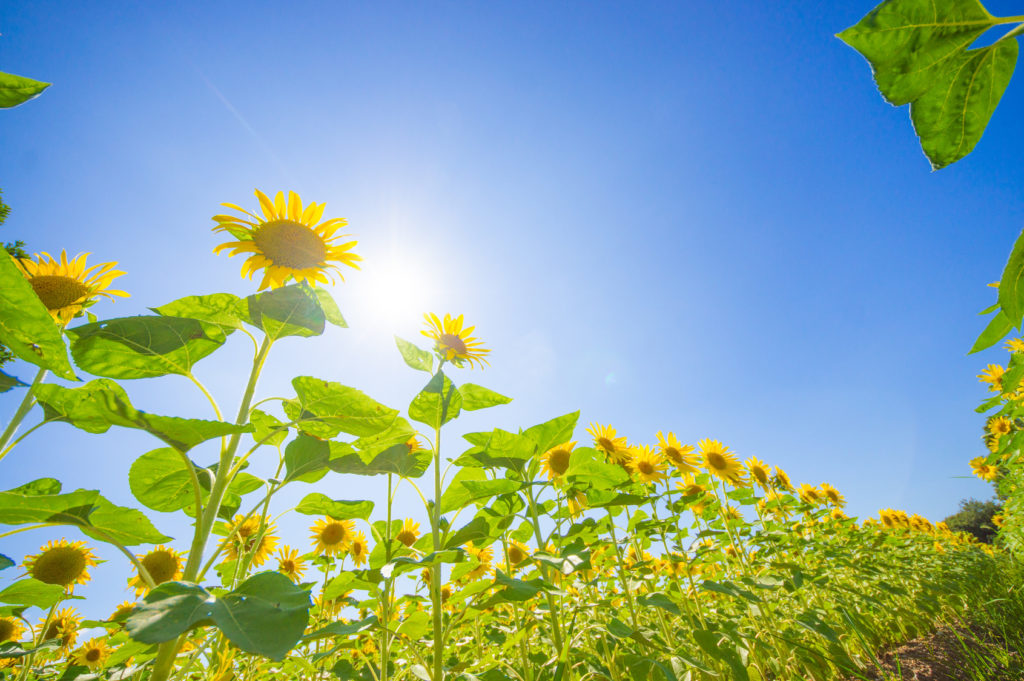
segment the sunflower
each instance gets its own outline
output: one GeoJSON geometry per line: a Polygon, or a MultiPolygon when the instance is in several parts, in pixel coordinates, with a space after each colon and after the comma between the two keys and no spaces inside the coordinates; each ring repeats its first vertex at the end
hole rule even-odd
{"type": "Polygon", "coordinates": [[[10,641],[18,641],[24,632],[24,627],[18,619],[13,617],[0,617],[0,643],[4,643],[10,641]]]}
{"type": "MultiPolygon", "coordinates": [[[[160,545],[142,556],[138,556],[140,562],[147,571],[156,585],[181,578],[183,565],[182,554],[170,548],[160,545]]],[[[137,575],[129,580],[129,585],[134,587],[137,595],[141,595],[150,589],[141,576],[137,575]]]]}
{"type": "Polygon", "coordinates": [[[129,297],[126,292],[109,288],[113,280],[124,273],[113,268],[118,264],[114,262],[103,263],[86,268],[87,253],[78,255],[69,262],[66,253],[62,249],[59,262],[47,253],[36,254],[37,262],[30,259],[14,259],[16,263],[41,301],[46,306],[54,320],[65,325],[101,296],[112,300],[114,296],[129,297]]]}
{"type": "Polygon", "coordinates": [[[713,475],[737,487],[745,486],[743,467],[729,449],[716,440],[702,439],[698,444],[703,460],[704,467],[713,475]]]}
{"type": "Polygon", "coordinates": [[[610,426],[602,426],[592,422],[586,431],[593,436],[595,447],[606,454],[611,462],[619,464],[624,464],[628,458],[628,451],[627,438],[624,436],[616,436],[616,430],[610,426]]]}
{"type": "Polygon", "coordinates": [[[843,495],[834,487],[827,483],[822,483],[820,486],[820,490],[829,502],[834,506],[841,508],[846,505],[846,501],[843,495]]]}
{"type": "Polygon", "coordinates": [[[355,567],[359,567],[365,563],[370,550],[364,533],[360,531],[354,534],[348,547],[348,553],[351,557],[355,567]]]}
{"type": "Polygon", "coordinates": [[[799,496],[804,503],[811,505],[816,505],[823,502],[823,498],[821,490],[813,486],[806,483],[802,483],[797,490],[799,496]]]}
{"type": "Polygon", "coordinates": [[[696,482],[696,478],[691,475],[676,483],[676,488],[682,491],[684,496],[694,496],[703,494],[706,490],[703,485],[696,482]]]}
{"type": "Polygon", "coordinates": [[[529,548],[524,544],[514,540],[508,547],[507,551],[508,557],[508,562],[513,566],[517,566],[529,558],[530,554],[529,548]]]}
{"type": "Polygon", "coordinates": [[[414,435],[405,443],[408,449],[408,453],[412,453],[423,450],[423,448],[418,439],[418,438],[414,435]]]}
{"type": "Polygon", "coordinates": [[[284,545],[277,553],[278,565],[277,571],[288,577],[294,582],[298,583],[300,580],[306,567],[304,558],[300,556],[298,551],[284,545]]]}
{"type": "Polygon", "coordinates": [[[784,470],[777,466],[776,465],[773,481],[776,487],[785,491],[793,491],[794,488],[788,475],[784,470]]]}
{"type": "Polygon", "coordinates": [[[333,218],[320,223],[326,204],[311,203],[304,208],[300,197],[293,190],[285,201],[284,192],[278,192],[273,201],[257,188],[255,193],[264,214],[262,218],[234,204],[226,203],[222,205],[244,213],[253,220],[231,215],[217,215],[213,218],[219,225],[212,230],[226,232],[239,240],[220,244],[214,250],[215,254],[230,248],[230,256],[246,253],[251,254],[242,266],[242,276],[251,279],[256,270],[265,269],[264,276],[258,290],[282,287],[291,277],[297,282],[305,281],[312,285],[334,283],[330,274],[336,274],[344,282],[338,263],[359,269],[358,263],[363,258],[349,251],[357,245],[356,241],[334,243],[345,236],[336,234],[348,221],[342,218],[333,218]]]}
{"type": "Polygon", "coordinates": [[[225,548],[229,560],[236,560],[243,555],[251,555],[251,563],[258,568],[269,559],[271,553],[278,543],[278,538],[272,534],[276,529],[273,523],[263,524],[259,516],[252,516],[247,519],[241,515],[236,515],[233,522],[229,528],[229,533],[234,532],[225,548]]]}
{"type": "MultiPolygon", "coordinates": [[[[909,519],[910,525],[915,530],[922,532],[932,532],[933,528],[932,523],[926,518],[917,514],[913,514],[909,519]]],[[[993,517],[993,522],[995,522],[995,517],[993,517]]]]}
{"type": "Polygon", "coordinates": [[[627,466],[637,477],[640,481],[647,484],[656,483],[667,478],[665,461],[661,454],[648,445],[641,445],[630,448],[627,466]]]}
{"type": "Polygon", "coordinates": [[[567,504],[570,515],[573,518],[577,518],[581,515],[583,510],[587,507],[587,498],[584,492],[579,490],[575,490],[567,494],[566,499],[567,504]]]}
{"type": "Polygon", "coordinates": [[[138,605],[132,601],[122,601],[108,619],[108,621],[122,621],[128,617],[138,605]]]}
{"type": "Polygon", "coordinates": [[[435,350],[447,361],[451,362],[457,366],[461,366],[463,361],[467,361],[472,369],[474,361],[478,363],[482,369],[484,364],[490,363],[483,357],[491,351],[482,347],[482,342],[470,335],[476,327],[463,327],[464,323],[463,314],[453,319],[450,314],[445,314],[443,321],[434,313],[423,314],[428,328],[420,333],[435,341],[435,350]]]}
{"type": "Polygon", "coordinates": [[[94,671],[102,669],[111,653],[110,649],[108,648],[106,640],[101,638],[95,638],[89,640],[78,649],[72,657],[73,664],[85,666],[94,671]]]}
{"type": "Polygon", "coordinates": [[[975,475],[983,480],[990,481],[994,480],[998,477],[999,473],[998,467],[986,464],[986,457],[976,457],[969,462],[972,469],[975,475]]]}
{"type": "Polygon", "coordinates": [[[411,547],[418,539],[420,534],[419,529],[419,524],[409,517],[403,523],[395,538],[400,542],[407,547],[411,547]]]}
{"type": "Polygon", "coordinates": [[[95,556],[83,541],[69,542],[63,538],[56,541],[51,541],[41,548],[39,554],[25,557],[24,566],[31,577],[48,584],[58,585],[72,590],[76,584],[84,584],[90,580],[87,568],[98,564],[95,556]]]}
{"type": "Polygon", "coordinates": [[[994,392],[1000,392],[1002,388],[1002,378],[1005,371],[1003,366],[996,364],[989,364],[983,372],[978,377],[979,381],[985,383],[989,383],[989,391],[994,392]]]}
{"type": "Polygon", "coordinates": [[[664,459],[668,461],[681,473],[688,473],[692,474],[697,472],[697,462],[691,455],[694,450],[693,445],[682,445],[673,433],[669,432],[666,437],[660,430],[656,435],[659,450],[664,459]]]}
{"type": "Polygon", "coordinates": [[[482,578],[490,574],[493,570],[491,565],[493,558],[493,550],[491,546],[477,547],[470,541],[464,547],[466,552],[480,563],[480,564],[466,575],[467,580],[473,580],[482,578]]]}
{"type": "Polygon", "coordinates": [[[990,420],[987,425],[988,432],[997,439],[1004,435],[1008,435],[1013,429],[1012,423],[1008,417],[997,417],[990,420]]]}
{"type": "Polygon", "coordinates": [[[1008,340],[1004,345],[1004,348],[1009,351],[1014,353],[1019,352],[1024,352],[1024,340],[1018,338],[1008,340]]]}
{"type": "Polygon", "coordinates": [[[77,638],[78,632],[82,619],[73,608],[65,608],[54,613],[50,618],[48,624],[45,618],[41,621],[40,626],[46,626],[41,635],[41,642],[57,638],[60,642],[60,655],[67,655],[77,638]]]}
{"type": "Polygon", "coordinates": [[[313,533],[312,538],[315,542],[314,552],[329,555],[341,555],[347,550],[355,531],[353,520],[339,520],[326,517],[319,520],[310,529],[313,533]]]}
{"type": "Polygon", "coordinates": [[[721,508],[722,515],[725,520],[742,520],[743,516],[738,509],[732,506],[727,504],[721,508]]]}
{"type": "Polygon", "coordinates": [[[744,462],[753,480],[764,489],[768,489],[770,485],[770,467],[756,457],[751,457],[744,462]]]}
{"type": "Polygon", "coordinates": [[[542,469],[546,474],[550,481],[555,481],[560,479],[568,470],[573,449],[576,445],[575,441],[561,444],[551,448],[541,456],[542,469]]]}

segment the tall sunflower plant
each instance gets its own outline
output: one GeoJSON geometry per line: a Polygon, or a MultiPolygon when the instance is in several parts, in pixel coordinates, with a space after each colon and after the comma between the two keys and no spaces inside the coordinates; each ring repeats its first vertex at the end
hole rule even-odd
{"type": "MultiPolygon", "coordinates": [[[[121,297],[114,263],[87,266],[85,256],[0,261],[0,340],[36,369],[32,382],[6,377],[5,388],[26,393],[4,430],[0,455],[7,456],[42,426],[61,421],[96,435],[116,426],[146,431],[159,441],[126,472],[131,491],[144,510],[116,506],[95,490],[64,491],[55,478],[42,478],[0,494],[0,521],[14,533],[74,526],[86,540],[54,539],[19,562],[26,574],[0,592],[0,678],[189,680],[328,678],[374,681],[661,679],[865,678],[879,647],[916,635],[992,599],[1006,587],[1005,556],[922,518],[890,509],[862,522],[844,515],[845,497],[832,485],[793,484],[785,472],[709,438],[685,445],[673,432],[659,431],[651,444],[630,442],[612,426],[594,422],[583,430],[576,411],[516,432],[497,429],[444,439],[445,427],[464,412],[505,405],[510,398],[459,377],[487,366],[490,352],[462,316],[426,314],[420,343],[395,338],[404,364],[429,378],[403,411],[326,377],[297,376],[292,395],[256,398],[259,377],[280,338],[317,336],[346,322],[321,285],[360,263],[342,218],[323,219],[324,204],[304,204],[296,194],[256,195],[258,209],[214,216],[215,230],[232,238],[215,250],[245,257],[241,275],[260,283],[246,299],[225,293],[183,297],[140,316],[98,320],[89,313],[97,298],[121,297]],[[249,339],[253,368],[240,386],[240,408],[231,419],[194,373],[194,364],[224,347],[235,332],[249,339]],[[128,587],[134,594],[102,620],[84,620],[74,607],[99,564],[88,541],[110,543],[123,554],[128,587]],[[126,380],[182,375],[210,407],[210,419],[180,418],[139,410],[129,399],[126,380]],[[373,500],[336,498],[338,489],[361,478],[383,475],[387,490],[382,509],[373,500]],[[177,544],[154,526],[146,512],[180,512],[190,519],[193,536],[177,544]],[[310,537],[281,537],[277,525],[282,512],[310,517],[310,537]],[[408,488],[424,503],[420,518],[395,518],[394,500],[408,488]],[[296,483],[320,486],[282,509],[281,489],[296,483]],[[217,451],[212,464],[196,462],[206,450],[217,451]]],[[[0,555],[0,570],[16,567],[16,559],[0,555]]]]}

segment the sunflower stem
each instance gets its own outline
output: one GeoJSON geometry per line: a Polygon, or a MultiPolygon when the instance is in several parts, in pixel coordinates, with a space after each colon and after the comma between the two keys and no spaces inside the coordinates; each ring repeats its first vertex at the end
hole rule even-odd
{"type": "MultiPolygon", "coordinates": [[[[197,514],[196,528],[182,580],[188,582],[194,581],[202,564],[202,554],[220,509],[221,502],[231,478],[231,464],[241,439],[241,433],[235,433],[222,451],[216,476],[211,488],[207,504],[201,515],[197,514]]],[[[253,367],[236,418],[236,424],[241,425],[247,423],[250,408],[258,379],[273,342],[269,336],[265,336],[253,361],[253,367]]],[[[180,638],[160,644],[149,681],[166,681],[172,671],[175,658],[183,638],[180,638]]]]}
{"type": "Polygon", "coordinates": [[[0,460],[7,454],[7,446],[16,433],[18,427],[35,403],[34,392],[34,388],[44,380],[48,372],[46,368],[41,368],[37,373],[32,383],[27,389],[26,394],[12,418],[10,422],[0,437],[0,460]]]}

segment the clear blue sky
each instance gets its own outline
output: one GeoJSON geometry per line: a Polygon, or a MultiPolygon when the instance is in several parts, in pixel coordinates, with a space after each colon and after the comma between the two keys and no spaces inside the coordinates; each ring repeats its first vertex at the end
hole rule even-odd
{"type": "MultiPolygon", "coordinates": [[[[685,443],[707,436],[786,469],[797,482],[831,482],[846,494],[853,516],[892,506],[940,520],[965,496],[988,497],[989,487],[969,476],[968,459],[982,453],[979,370],[1005,353],[965,354],[984,324],[975,314],[995,299],[986,283],[997,279],[1024,216],[1021,135],[1024,83],[1013,82],[976,153],[947,170],[932,174],[912,132],[906,111],[883,103],[860,56],[832,36],[872,9],[871,0],[858,3],[263,3],[21,2],[0,7],[0,69],[54,82],[41,98],[0,114],[0,186],[13,210],[0,239],[25,239],[31,251],[91,251],[95,261],[116,260],[127,274],[116,282],[133,297],[93,308],[102,317],[136,314],[184,295],[225,291],[246,295],[256,286],[238,278],[241,260],[212,255],[211,217],[223,200],[255,207],[252,189],[291,189],[349,219],[366,266],[333,291],[352,328],[277,346],[258,394],[290,396],[289,378],[306,373],[351,385],[402,408],[427,378],[403,367],[390,335],[418,336],[421,311],[464,313],[493,351],[491,368],[457,375],[515,397],[512,405],[467,416],[454,430],[516,428],[581,408],[580,440],[589,421],[612,423],[633,442],[653,442],[656,430],[674,430],[685,443]]],[[[136,505],[126,485],[129,463],[160,443],[127,430],[97,437],[60,424],[34,435],[2,464],[4,488],[50,474],[70,488],[98,488],[117,503],[136,505]]],[[[126,384],[137,407],[158,413],[209,417],[208,407],[182,378],[126,384]]],[[[233,338],[227,348],[198,364],[197,373],[233,413],[248,363],[244,338],[233,338]]],[[[124,564],[106,548],[93,588],[111,605],[123,597],[124,564]]],[[[313,488],[340,499],[377,495],[365,480],[333,477],[313,488]]],[[[34,532],[0,540],[0,551],[18,559],[57,534],[34,532]]],[[[187,527],[157,513],[157,524],[185,546],[187,527]]],[[[307,518],[282,520],[303,549],[307,518]]],[[[1019,2],[989,2],[993,14],[1014,14],[1019,2]]],[[[0,395],[0,413],[10,414],[20,394],[0,395]]],[[[402,515],[415,511],[411,496],[401,502],[402,515]]]]}

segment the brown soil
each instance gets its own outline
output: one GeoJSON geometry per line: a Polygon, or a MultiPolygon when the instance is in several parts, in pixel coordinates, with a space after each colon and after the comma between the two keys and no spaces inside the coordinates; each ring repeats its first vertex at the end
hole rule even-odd
{"type": "Polygon", "coordinates": [[[943,627],[932,634],[906,643],[895,649],[878,655],[884,671],[870,670],[864,675],[873,681],[886,681],[898,679],[902,681],[969,681],[980,678],[990,681],[1024,681],[1024,660],[1019,652],[1012,653],[1007,665],[997,664],[989,648],[1002,649],[997,642],[966,629],[943,627]],[[964,649],[965,644],[979,657],[991,661],[993,669],[980,669],[964,649]]]}

